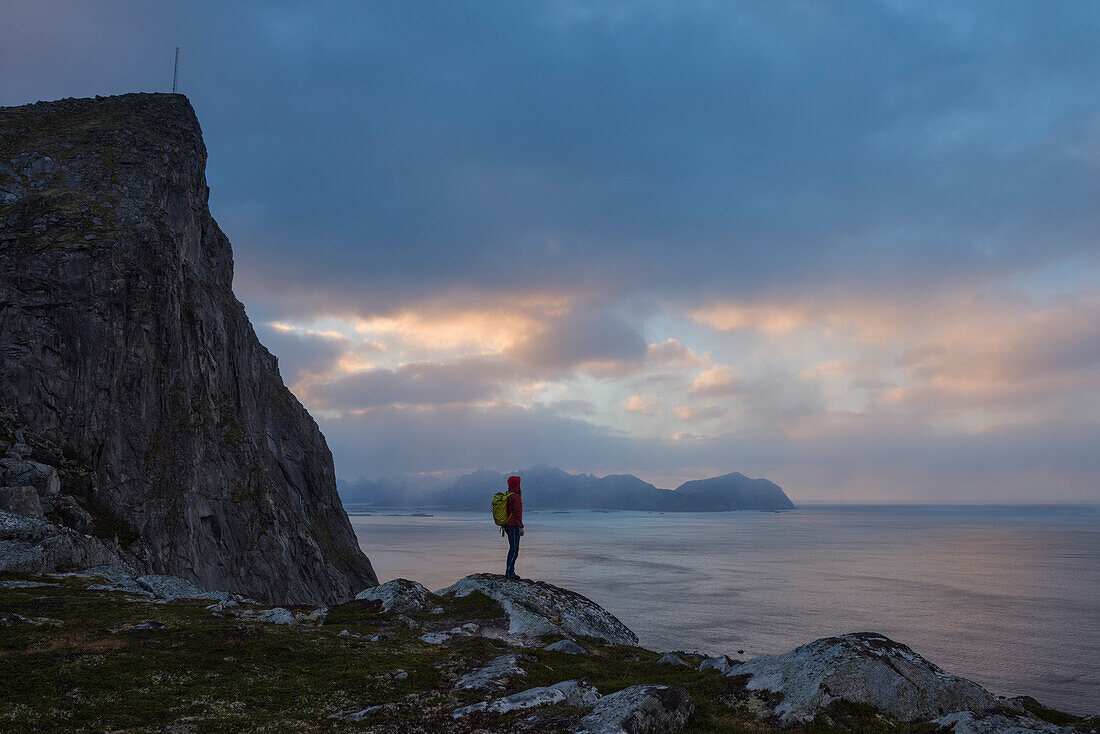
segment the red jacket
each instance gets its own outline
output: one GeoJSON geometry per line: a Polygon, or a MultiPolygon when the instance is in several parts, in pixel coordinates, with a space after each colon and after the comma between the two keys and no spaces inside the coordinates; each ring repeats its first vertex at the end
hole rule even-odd
{"type": "Polygon", "coordinates": [[[508,485],[507,502],[506,507],[509,515],[506,526],[523,526],[522,517],[522,500],[520,488],[520,476],[511,476],[508,480],[508,485]]]}

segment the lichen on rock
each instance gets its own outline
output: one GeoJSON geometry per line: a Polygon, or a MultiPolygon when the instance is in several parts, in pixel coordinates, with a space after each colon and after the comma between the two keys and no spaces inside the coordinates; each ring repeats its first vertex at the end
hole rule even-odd
{"type": "Polygon", "coordinates": [[[592,637],[614,644],[637,645],[638,637],[618,619],[598,605],[580,594],[541,581],[506,579],[503,575],[487,574],[474,574],[460,580],[451,586],[435,592],[442,597],[461,597],[477,591],[500,603],[509,618],[509,634],[535,639],[545,635],[578,636],[592,637]]]}
{"type": "Polygon", "coordinates": [[[425,587],[417,582],[406,579],[396,579],[362,591],[355,596],[355,600],[380,602],[381,611],[409,614],[422,614],[437,606],[439,599],[425,587]]]}
{"type": "Polygon", "coordinates": [[[682,729],[694,713],[694,705],[687,691],[679,686],[652,685],[634,685],[603,697],[596,703],[592,711],[581,719],[575,734],[633,734],[637,732],[673,732],[682,729]]]}
{"type": "Polygon", "coordinates": [[[728,676],[746,676],[748,689],[778,692],[784,697],[775,708],[776,715],[787,725],[810,721],[835,700],[869,705],[903,721],[930,719],[960,710],[986,711],[1010,703],[992,695],[978,684],[948,673],[903,645],[876,633],[865,632],[820,639],[778,656],[762,656],[728,669],[728,676]]]}

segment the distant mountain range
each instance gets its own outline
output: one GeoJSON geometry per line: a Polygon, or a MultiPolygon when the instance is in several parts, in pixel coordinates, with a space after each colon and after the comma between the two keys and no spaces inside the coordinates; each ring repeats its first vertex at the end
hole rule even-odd
{"type": "Polygon", "coordinates": [[[794,505],[781,488],[767,479],[753,479],[736,472],[707,479],[686,482],[673,490],[661,489],[630,474],[598,477],[592,474],[570,474],[555,467],[538,466],[506,474],[483,469],[461,476],[452,483],[442,480],[408,476],[377,480],[338,481],[338,489],[344,504],[384,507],[431,507],[470,510],[487,509],[493,492],[505,490],[507,476],[514,474],[521,476],[525,509],[589,509],[700,512],[740,510],[772,510],[793,509],[794,505]]]}

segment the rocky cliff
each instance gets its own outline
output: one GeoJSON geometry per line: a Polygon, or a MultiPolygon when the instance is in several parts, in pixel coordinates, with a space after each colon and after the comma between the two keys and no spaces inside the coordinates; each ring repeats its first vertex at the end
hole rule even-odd
{"type": "MultiPolygon", "coordinates": [[[[69,514],[88,519],[81,532],[95,536],[137,570],[181,576],[203,587],[222,589],[273,602],[340,601],[377,582],[368,559],[362,554],[336,492],[332,457],[314,420],[282,383],[275,358],[261,345],[232,289],[233,265],[230,244],[209,213],[205,173],[206,153],[197,119],[185,96],[133,93],[118,97],[66,100],[0,109],[0,407],[9,417],[3,445],[10,461],[39,461],[26,436],[54,449],[60,484],[48,492],[76,505],[69,514]]],[[[43,500],[47,521],[65,525],[52,498],[43,500]]]]}

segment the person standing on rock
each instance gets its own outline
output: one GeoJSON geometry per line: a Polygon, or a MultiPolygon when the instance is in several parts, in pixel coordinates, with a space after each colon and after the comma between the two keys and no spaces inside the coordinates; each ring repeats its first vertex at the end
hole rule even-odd
{"type": "Polygon", "coordinates": [[[508,480],[507,503],[507,513],[508,517],[504,527],[509,543],[509,549],[507,557],[506,578],[517,579],[519,578],[514,569],[515,563],[519,553],[520,537],[524,534],[522,518],[522,501],[519,476],[510,476],[508,480]]]}

